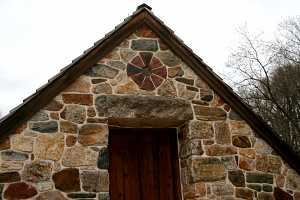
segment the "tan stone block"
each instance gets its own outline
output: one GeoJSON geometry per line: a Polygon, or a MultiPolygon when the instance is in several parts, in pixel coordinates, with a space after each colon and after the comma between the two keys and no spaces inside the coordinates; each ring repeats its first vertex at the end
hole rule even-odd
{"type": "Polygon", "coordinates": [[[78,140],[79,143],[85,146],[98,144],[99,145],[106,145],[108,142],[108,128],[106,124],[86,124],[82,126],[79,131],[78,140]]]}
{"type": "Polygon", "coordinates": [[[237,149],[235,147],[229,146],[223,146],[215,144],[215,145],[206,146],[205,149],[206,155],[211,156],[219,156],[232,155],[237,154],[237,149]]]}
{"type": "Polygon", "coordinates": [[[238,153],[239,151],[239,155],[246,157],[246,158],[255,159],[256,153],[255,149],[247,148],[239,148],[238,153]]]}
{"type": "Polygon", "coordinates": [[[200,182],[198,183],[190,184],[183,187],[183,192],[184,198],[188,199],[193,198],[202,197],[206,195],[206,187],[205,183],[200,182]]]}
{"type": "Polygon", "coordinates": [[[134,94],[138,93],[139,89],[137,85],[132,81],[130,79],[130,81],[122,85],[118,85],[115,90],[116,93],[119,94],[134,94]]]}
{"type": "Polygon", "coordinates": [[[81,77],[77,78],[75,82],[73,83],[63,91],[66,92],[73,92],[84,93],[88,93],[90,92],[90,88],[91,86],[89,78],[85,76],[79,76],[81,77]]]}
{"type": "Polygon", "coordinates": [[[11,171],[19,170],[23,168],[24,162],[22,161],[1,161],[0,164],[0,172],[4,172],[11,171]]]}
{"type": "Polygon", "coordinates": [[[27,152],[32,152],[33,148],[33,138],[27,136],[19,135],[13,135],[11,138],[11,147],[14,151],[15,150],[27,152]]]}
{"type": "Polygon", "coordinates": [[[98,155],[98,153],[86,147],[84,147],[80,145],[75,145],[77,146],[74,146],[65,150],[63,154],[62,161],[62,165],[66,166],[67,167],[71,167],[90,166],[96,166],[97,159],[98,155]]]}
{"type": "Polygon", "coordinates": [[[281,170],[282,163],[280,158],[276,156],[262,155],[257,155],[256,160],[256,168],[258,171],[274,173],[278,174],[282,171],[281,170]]]}
{"type": "Polygon", "coordinates": [[[241,156],[239,158],[239,168],[247,171],[251,171],[255,169],[255,160],[251,159],[241,156]]]}
{"type": "Polygon", "coordinates": [[[229,122],[232,135],[251,135],[252,133],[252,131],[249,125],[244,121],[240,121],[230,120],[230,122],[229,122]]]}
{"type": "Polygon", "coordinates": [[[228,124],[225,122],[215,122],[214,126],[215,132],[215,139],[217,144],[231,144],[231,136],[228,124]]]}

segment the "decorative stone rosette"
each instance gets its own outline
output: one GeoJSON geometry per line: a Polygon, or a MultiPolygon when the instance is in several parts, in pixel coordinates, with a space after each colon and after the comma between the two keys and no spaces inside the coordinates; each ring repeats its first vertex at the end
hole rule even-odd
{"type": "Polygon", "coordinates": [[[161,61],[150,52],[141,52],[136,56],[128,63],[127,68],[127,75],[132,78],[132,79],[140,88],[144,90],[151,91],[155,89],[161,85],[166,78],[167,76],[167,70],[165,66],[161,63],[161,61]]]}

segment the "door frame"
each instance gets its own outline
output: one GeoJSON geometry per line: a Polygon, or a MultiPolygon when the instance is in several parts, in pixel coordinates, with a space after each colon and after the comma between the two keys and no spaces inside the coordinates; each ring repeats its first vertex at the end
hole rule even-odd
{"type": "MultiPolygon", "coordinates": [[[[157,130],[164,130],[168,129],[168,131],[173,132],[175,136],[171,136],[171,144],[170,142],[171,148],[171,157],[172,161],[171,162],[174,180],[174,185],[173,183],[174,191],[174,195],[176,199],[174,200],[180,200],[184,199],[182,198],[183,192],[182,194],[181,175],[180,161],[179,154],[179,132],[178,128],[131,128],[123,127],[109,126],[108,145],[108,152],[110,156],[112,149],[110,144],[111,142],[111,132],[110,130],[118,129],[119,130],[134,129],[138,129],[142,131],[144,129],[150,129],[154,131],[157,130]]],[[[111,197],[111,187],[109,187],[109,193],[111,197]]],[[[109,174],[111,173],[111,169],[109,166],[109,174]]],[[[111,161],[109,156],[109,158],[109,165],[111,161]]]]}

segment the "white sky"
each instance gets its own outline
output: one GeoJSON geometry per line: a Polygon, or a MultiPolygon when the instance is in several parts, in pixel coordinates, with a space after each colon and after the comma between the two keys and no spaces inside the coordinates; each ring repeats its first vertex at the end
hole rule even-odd
{"type": "Polygon", "coordinates": [[[164,21],[189,46],[208,64],[218,73],[222,73],[230,51],[237,43],[237,29],[247,23],[250,32],[264,32],[267,36],[271,37],[278,23],[287,17],[299,15],[300,1],[296,0],[196,0],[175,1],[171,0],[148,0],[144,1],[132,0],[50,0],[0,0],[0,110],[4,115],[11,109],[21,103],[23,99],[31,94],[62,68],[67,65],[95,42],[101,38],[135,10],[138,5],[144,2],[151,6],[154,14],[164,21]]]}

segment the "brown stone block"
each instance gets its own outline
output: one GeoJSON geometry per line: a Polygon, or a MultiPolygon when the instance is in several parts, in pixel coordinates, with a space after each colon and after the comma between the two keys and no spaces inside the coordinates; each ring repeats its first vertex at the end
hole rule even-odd
{"type": "Polygon", "coordinates": [[[90,94],[83,94],[69,93],[65,93],[67,94],[62,94],[62,96],[64,103],[68,104],[72,104],[89,105],[93,105],[93,96],[90,94]]]}
{"type": "Polygon", "coordinates": [[[194,105],[194,111],[196,116],[197,114],[197,118],[204,120],[211,121],[221,120],[225,120],[226,118],[226,112],[222,109],[221,108],[209,107],[197,105],[194,105]]]}
{"type": "Polygon", "coordinates": [[[36,195],[37,193],[36,189],[32,186],[27,184],[28,183],[22,182],[16,182],[18,183],[13,183],[9,185],[8,186],[4,192],[4,198],[14,200],[21,199],[25,199],[30,198],[36,195]]]}
{"type": "Polygon", "coordinates": [[[232,155],[237,154],[237,149],[235,147],[229,146],[223,146],[215,144],[215,145],[206,146],[205,149],[206,155],[211,156],[219,156],[232,155]]]}
{"type": "Polygon", "coordinates": [[[235,196],[239,198],[250,200],[253,200],[253,191],[249,189],[245,188],[236,188],[235,192],[235,196]]]}
{"type": "Polygon", "coordinates": [[[79,174],[79,170],[74,168],[66,168],[68,169],[64,169],[54,174],[53,175],[52,177],[55,184],[56,189],[58,189],[65,192],[73,192],[80,191],[80,183],[79,174]]]}
{"type": "Polygon", "coordinates": [[[258,171],[274,173],[278,174],[282,171],[281,170],[282,163],[280,158],[275,156],[263,155],[257,155],[256,160],[256,168],[258,171]]]}

